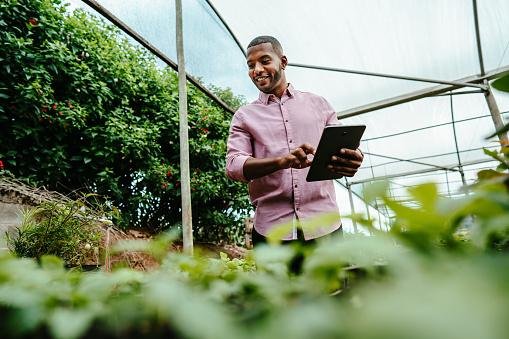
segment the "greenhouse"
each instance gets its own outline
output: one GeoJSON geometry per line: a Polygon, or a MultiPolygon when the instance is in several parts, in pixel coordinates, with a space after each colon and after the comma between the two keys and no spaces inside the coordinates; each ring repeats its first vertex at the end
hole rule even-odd
{"type": "MultiPolygon", "coordinates": [[[[0,44],[0,231],[6,235],[0,242],[0,318],[7,337],[39,337],[72,338],[91,337],[266,338],[506,338],[509,303],[509,192],[508,118],[509,114],[509,2],[504,0],[387,0],[336,1],[128,0],[6,0],[0,7],[0,44]],[[330,103],[342,125],[366,125],[360,144],[364,160],[354,176],[333,180],[343,231],[341,241],[279,247],[280,240],[267,235],[268,245],[252,249],[250,223],[254,214],[245,183],[230,181],[225,174],[225,157],[230,124],[238,108],[257,99],[260,93],[249,77],[246,50],[254,36],[276,36],[288,60],[285,77],[297,90],[317,94],[330,103]],[[205,247],[221,253],[214,257],[201,253],[205,247]],[[7,211],[12,205],[21,206],[20,212],[7,211]]],[[[328,222],[325,214],[316,223],[328,222]]]]}
{"type": "MultiPolygon", "coordinates": [[[[328,1],[319,4],[287,1],[257,3],[257,8],[265,8],[262,23],[253,18],[251,4],[229,1],[184,1],[184,44],[188,74],[210,85],[230,88],[251,102],[258,94],[246,75],[245,48],[255,35],[269,34],[279,38],[290,60],[288,78],[301,89],[320,94],[330,101],[344,124],[366,124],[367,128],[361,146],[366,156],[361,169],[354,179],[338,181],[339,192],[351,187],[352,199],[344,192],[337,194],[342,215],[357,212],[377,214],[381,227],[389,223],[390,211],[376,203],[367,206],[361,198],[362,186],[372,181],[384,179],[391,181],[391,195],[412,203],[405,192],[408,187],[430,181],[438,183],[440,192],[449,196],[459,195],[461,186],[474,182],[476,170],[493,167],[493,159],[483,153],[483,148],[494,149],[498,147],[497,138],[485,138],[495,131],[495,120],[502,122],[509,109],[508,95],[493,89],[487,97],[485,82],[507,73],[509,62],[507,20],[508,4],[504,1],[405,1],[390,3],[366,1],[352,3],[328,1]]],[[[86,9],[104,11],[110,20],[127,26],[170,59],[176,61],[175,32],[175,9],[168,1],[152,1],[148,7],[145,2],[85,1],[90,7],[76,1],[71,4],[86,9]]]]}

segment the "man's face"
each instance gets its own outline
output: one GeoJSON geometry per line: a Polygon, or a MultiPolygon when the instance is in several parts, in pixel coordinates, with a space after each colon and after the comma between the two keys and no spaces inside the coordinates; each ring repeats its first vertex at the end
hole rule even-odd
{"type": "Polygon", "coordinates": [[[272,47],[271,43],[264,43],[251,47],[247,51],[247,56],[248,74],[251,79],[257,88],[261,91],[268,94],[275,94],[282,93],[286,87],[286,79],[283,71],[287,64],[287,60],[285,56],[279,56],[272,47]]]}

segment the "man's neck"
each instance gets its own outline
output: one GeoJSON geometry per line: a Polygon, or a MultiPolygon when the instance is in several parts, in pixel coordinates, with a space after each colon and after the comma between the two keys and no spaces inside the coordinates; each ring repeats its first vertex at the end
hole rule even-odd
{"type": "Polygon", "coordinates": [[[289,83],[285,82],[285,85],[275,90],[274,93],[271,93],[274,95],[280,99],[282,99],[281,98],[285,92],[289,85],[289,83]]]}

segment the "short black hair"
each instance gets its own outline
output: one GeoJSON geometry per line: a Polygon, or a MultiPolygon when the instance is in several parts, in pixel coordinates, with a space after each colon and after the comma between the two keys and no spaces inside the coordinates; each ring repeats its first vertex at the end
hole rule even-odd
{"type": "Polygon", "coordinates": [[[283,55],[283,50],[281,45],[279,41],[275,38],[271,36],[259,36],[255,38],[249,43],[249,44],[247,48],[248,49],[251,47],[264,43],[269,43],[271,44],[274,51],[279,55],[283,55]]]}

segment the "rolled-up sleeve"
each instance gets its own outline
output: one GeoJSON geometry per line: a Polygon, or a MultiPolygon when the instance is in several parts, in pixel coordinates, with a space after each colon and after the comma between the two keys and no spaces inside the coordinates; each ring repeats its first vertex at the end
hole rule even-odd
{"type": "Polygon", "coordinates": [[[230,179],[245,182],[249,182],[244,176],[243,168],[244,164],[248,158],[252,157],[253,152],[252,147],[252,141],[251,134],[247,131],[243,122],[236,114],[232,119],[227,146],[226,163],[226,174],[230,179]]]}

